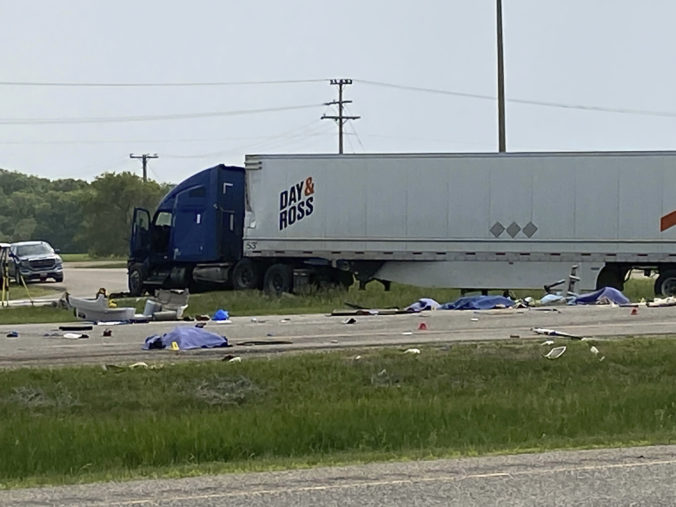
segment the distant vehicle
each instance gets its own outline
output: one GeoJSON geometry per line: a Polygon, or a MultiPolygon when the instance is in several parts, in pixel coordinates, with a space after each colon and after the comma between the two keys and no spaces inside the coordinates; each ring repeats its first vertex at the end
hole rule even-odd
{"type": "Polygon", "coordinates": [[[50,244],[44,241],[24,241],[10,244],[10,252],[9,273],[10,277],[15,279],[17,283],[21,282],[20,276],[26,281],[38,280],[43,282],[50,278],[57,282],[62,282],[64,278],[63,273],[63,263],[61,258],[55,251],[50,244]]]}

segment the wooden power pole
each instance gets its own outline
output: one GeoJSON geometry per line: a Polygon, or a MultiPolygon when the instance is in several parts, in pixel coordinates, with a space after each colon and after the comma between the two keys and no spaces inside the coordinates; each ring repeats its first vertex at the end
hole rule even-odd
{"type": "Polygon", "coordinates": [[[360,118],[360,116],[346,116],[343,111],[344,105],[353,101],[343,99],[343,90],[344,86],[352,84],[352,79],[331,79],[330,84],[338,87],[338,100],[325,103],[325,105],[338,105],[338,115],[322,115],[321,119],[331,119],[336,121],[338,125],[338,153],[343,155],[343,127],[346,120],[355,120],[360,118]]]}
{"type": "Polygon", "coordinates": [[[154,159],[159,158],[157,153],[151,155],[146,153],[147,154],[138,155],[130,154],[130,158],[135,159],[142,159],[143,178],[143,182],[147,182],[147,159],[154,159]]]}

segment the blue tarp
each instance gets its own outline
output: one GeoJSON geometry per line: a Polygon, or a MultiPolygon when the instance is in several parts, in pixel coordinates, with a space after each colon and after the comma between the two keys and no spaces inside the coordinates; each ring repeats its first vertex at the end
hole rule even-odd
{"type": "Polygon", "coordinates": [[[630,301],[618,290],[611,287],[605,287],[603,288],[591,293],[578,296],[572,301],[572,304],[595,304],[612,302],[618,304],[628,304],[630,301]]]}
{"type": "Polygon", "coordinates": [[[175,328],[171,331],[162,335],[154,335],[147,337],[143,346],[143,350],[171,348],[173,342],[175,342],[180,350],[203,348],[227,347],[228,343],[227,338],[204,330],[201,328],[185,326],[175,328]]]}
{"type": "Polygon", "coordinates": [[[483,310],[501,307],[510,307],[514,305],[514,301],[509,298],[501,296],[479,295],[481,296],[469,296],[460,298],[454,302],[442,304],[438,309],[473,310],[483,310]]]}

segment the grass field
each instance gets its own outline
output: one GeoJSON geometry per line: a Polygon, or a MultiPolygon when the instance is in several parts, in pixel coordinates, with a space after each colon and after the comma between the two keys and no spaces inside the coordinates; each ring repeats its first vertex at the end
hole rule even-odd
{"type": "Polygon", "coordinates": [[[569,351],[556,361],[542,358],[546,348],[534,342],[423,347],[420,355],[403,354],[401,350],[361,350],[248,359],[236,364],[220,361],[156,365],[156,369],[87,367],[54,369],[27,369],[0,371],[0,485],[6,486],[162,476],[397,459],[410,459],[617,445],[668,443],[676,442],[676,350],[672,339],[644,338],[595,342],[605,360],[590,353],[590,342],[566,342],[569,351]]]}

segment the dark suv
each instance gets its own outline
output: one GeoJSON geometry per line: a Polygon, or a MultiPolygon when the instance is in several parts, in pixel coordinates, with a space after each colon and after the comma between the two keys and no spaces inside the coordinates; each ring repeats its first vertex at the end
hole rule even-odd
{"type": "Polygon", "coordinates": [[[48,278],[52,278],[57,282],[63,282],[63,272],[62,259],[54,250],[49,243],[42,241],[28,241],[10,244],[10,251],[9,274],[20,284],[20,279],[19,274],[25,281],[34,280],[44,281],[48,278]]]}

